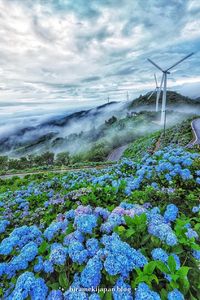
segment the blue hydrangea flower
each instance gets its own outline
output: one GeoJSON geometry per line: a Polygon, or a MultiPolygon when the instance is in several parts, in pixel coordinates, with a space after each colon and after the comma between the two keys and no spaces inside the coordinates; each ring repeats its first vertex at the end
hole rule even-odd
{"type": "Polygon", "coordinates": [[[196,260],[200,260],[200,250],[194,250],[192,254],[193,254],[193,256],[196,260]]]}
{"type": "Polygon", "coordinates": [[[99,243],[97,239],[93,238],[89,239],[86,242],[86,249],[88,250],[88,254],[91,258],[92,257],[98,252],[99,248],[99,243]]]}
{"type": "Polygon", "coordinates": [[[153,249],[151,253],[154,260],[159,260],[165,263],[167,263],[168,259],[168,254],[161,248],[157,248],[153,249]]]}
{"type": "Polygon", "coordinates": [[[7,239],[6,237],[1,243],[0,246],[0,254],[3,255],[8,255],[12,252],[15,247],[17,247],[20,249],[28,243],[28,242],[33,241],[37,244],[41,244],[42,240],[41,235],[42,235],[40,230],[34,225],[34,226],[27,227],[29,226],[24,226],[14,229],[7,239]]]}
{"type": "Polygon", "coordinates": [[[200,184],[200,177],[197,177],[196,180],[197,184],[200,184]]]}
{"type": "Polygon", "coordinates": [[[117,281],[114,287],[114,291],[112,292],[113,298],[115,300],[122,300],[120,299],[127,300],[133,300],[133,297],[131,291],[131,286],[124,282],[124,280],[121,276],[117,281]]]}
{"type": "Polygon", "coordinates": [[[20,253],[19,255],[14,257],[9,263],[7,263],[6,273],[8,277],[9,278],[13,277],[17,271],[27,269],[28,267],[29,262],[33,261],[37,255],[38,253],[38,249],[37,245],[33,242],[30,242],[22,248],[20,253]]]}
{"type": "Polygon", "coordinates": [[[183,295],[178,289],[174,289],[173,291],[168,293],[167,299],[170,300],[184,300],[184,296],[183,295]]]}
{"type": "Polygon", "coordinates": [[[170,225],[171,224],[166,223],[165,219],[159,214],[155,212],[155,213],[152,214],[152,209],[151,212],[147,214],[148,220],[148,232],[153,235],[157,237],[163,241],[166,242],[167,245],[172,246],[176,245],[177,243],[177,238],[170,225]]]}
{"type": "Polygon", "coordinates": [[[94,293],[93,294],[89,296],[89,300],[101,300],[100,296],[98,294],[94,293]]]}
{"type": "Polygon", "coordinates": [[[178,212],[178,210],[177,206],[173,204],[169,204],[169,206],[168,204],[166,210],[164,214],[164,218],[167,222],[174,221],[176,220],[178,212]]]}
{"type": "Polygon", "coordinates": [[[73,262],[77,262],[77,263],[81,264],[87,261],[88,257],[88,252],[84,247],[82,243],[78,242],[72,242],[69,246],[68,250],[69,256],[72,260],[73,262]]]}
{"type": "Polygon", "coordinates": [[[75,218],[75,211],[72,209],[68,211],[65,215],[67,219],[71,220],[75,218]]]}
{"type": "Polygon", "coordinates": [[[5,232],[6,228],[10,223],[10,221],[6,220],[0,220],[0,234],[5,232]]]}
{"type": "Polygon", "coordinates": [[[190,239],[193,238],[197,239],[198,237],[198,235],[196,231],[191,228],[188,228],[186,234],[185,232],[186,236],[190,239]]]}
{"type": "Polygon", "coordinates": [[[48,289],[43,279],[39,278],[35,278],[33,273],[29,272],[25,272],[19,276],[16,283],[15,288],[11,294],[8,298],[8,300],[19,300],[28,298],[28,296],[35,300],[45,300],[47,296],[48,290],[48,289]]]}
{"type": "Polygon", "coordinates": [[[51,253],[50,251],[49,261],[56,265],[64,265],[66,261],[68,252],[67,250],[68,249],[64,247],[60,244],[53,244],[51,247],[51,253]]]}
{"type": "Polygon", "coordinates": [[[49,294],[47,298],[47,300],[63,300],[63,292],[62,294],[61,290],[52,290],[49,294]]]}
{"type": "Polygon", "coordinates": [[[34,266],[34,272],[38,273],[38,272],[42,271],[43,267],[43,260],[42,256],[38,256],[37,258],[37,262],[34,266]]]}
{"type": "Polygon", "coordinates": [[[75,217],[75,221],[74,223],[79,231],[83,233],[91,234],[93,230],[97,225],[97,216],[89,214],[82,214],[84,215],[79,215],[75,217]]]}
{"type": "Polygon", "coordinates": [[[90,287],[96,288],[100,285],[101,279],[101,271],[103,267],[102,263],[99,258],[98,256],[94,256],[93,258],[89,259],[86,266],[82,272],[80,278],[81,286],[85,287],[86,288],[92,288],[90,287]]]}
{"type": "Polygon", "coordinates": [[[192,212],[194,213],[198,213],[200,210],[200,205],[198,206],[196,206],[192,208],[192,212]]]}
{"type": "Polygon", "coordinates": [[[51,261],[47,260],[45,260],[43,264],[43,269],[45,273],[53,273],[54,271],[53,265],[51,261]]]}
{"type": "Polygon", "coordinates": [[[44,231],[44,235],[47,240],[50,241],[62,230],[66,230],[67,229],[68,221],[64,221],[56,222],[55,221],[51,223],[48,228],[44,231]]]}
{"type": "Polygon", "coordinates": [[[69,246],[70,243],[77,241],[81,243],[83,243],[85,239],[82,233],[77,230],[75,230],[75,231],[71,233],[66,236],[65,237],[63,242],[64,246],[69,246]]]}
{"type": "Polygon", "coordinates": [[[88,296],[85,291],[81,291],[80,286],[80,279],[78,274],[76,274],[75,273],[73,282],[69,289],[64,293],[64,300],[78,300],[76,299],[84,300],[88,300],[88,296]]]}
{"type": "Polygon", "coordinates": [[[155,292],[151,290],[150,289],[147,284],[143,283],[140,283],[137,288],[135,294],[135,300],[161,300],[161,299],[158,293],[155,292]]]}
{"type": "Polygon", "coordinates": [[[111,275],[115,275],[120,274],[125,277],[130,273],[133,269],[142,267],[147,263],[147,259],[138,251],[133,248],[128,244],[126,242],[122,242],[117,234],[112,234],[112,236],[104,236],[102,240],[102,242],[105,246],[105,250],[107,254],[104,264],[105,270],[111,275]]]}

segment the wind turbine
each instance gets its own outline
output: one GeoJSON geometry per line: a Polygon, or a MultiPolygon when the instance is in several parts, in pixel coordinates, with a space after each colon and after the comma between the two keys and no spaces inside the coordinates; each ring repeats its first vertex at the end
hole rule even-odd
{"type": "Polygon", "coordinates": [[[129,100],[129,92],[127,90],[127,95],[126,96],[128,102],[129,100]]]}
{"type": "Polygon", "coordinates": [[[149,100],[152,96],[155,92],[156,94],[156,112],[158,112],[159,103],[160,93],[160,86],[159,88],[156,75],[154,72],[154,78],[156,86],[155,90],[151,93],[147,99],[149,100]]]}
{"type": "Polygon", "coordinates": [[[163,73],[162,80],[161,78],[160,92],[163,84],[164,82],[163,90],[162,101],[161,118],[161,124],[165,124],[166,118],[166,101],[167,83],[167,75],[170,74],[169,70],[170,70],[188,58],[194,54],[193,52],[191,53],[180,60],[174,64],[170,67],[165,70],[164,70],[154,62],[150,59],[147,60],[151,63],[163,73]]]}

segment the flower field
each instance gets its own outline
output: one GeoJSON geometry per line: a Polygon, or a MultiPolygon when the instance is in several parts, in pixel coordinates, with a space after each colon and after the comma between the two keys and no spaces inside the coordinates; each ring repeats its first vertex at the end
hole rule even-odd
{"type": "Polygon", "coordinates": [[[133,161],[127,158],[117,164],[102,170],[92,170],[72,172],[57,175],[53,174],[28,177],[21,179],[2,180],[0,188],[0,259],[0,295],[1,299],[17,300],[26,299],[41,300],[45,299],[94,300],[98,299],[131,300],[151,300],[166,299],[171,300],[192,299],[200,299],[200,246],[199,242],[200,232],[200,157],[198,153],[188,152],[182,148],[168,147],[151,155],[146,154],[141,160],[133,161]]]}

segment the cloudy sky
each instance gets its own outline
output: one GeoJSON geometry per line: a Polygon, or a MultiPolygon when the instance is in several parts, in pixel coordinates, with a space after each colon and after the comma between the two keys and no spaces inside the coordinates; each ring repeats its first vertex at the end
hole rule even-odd
{"type": "Polygon", "coordinates": [[[159,79],[161,74],[147,61],[148,57],[154,60],[163,68],[169,66],[192,51],[197,53],[194,56],[175,68],[169,76],[168,85],[170,89],[175,89],[193,97],[200,96],[200,55],[198,51],[200,46],[200,0],[64,0],[0,0],[0,116],[25,113],[30,114],[34,112],[40,114],[51,111],[90,103],[94,105],[105,102],[108,96],[113,100],[126,100],[127,90],[131,99],[154,88],[153,74],[155,70],[159,79]]]}

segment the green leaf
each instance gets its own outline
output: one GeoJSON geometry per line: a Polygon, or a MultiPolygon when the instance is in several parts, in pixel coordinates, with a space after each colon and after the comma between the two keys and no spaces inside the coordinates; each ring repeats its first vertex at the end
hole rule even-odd
{"type": "Polygon", "coordinates": [[[59,283],[62,288],[67,289],[69,286],[69,281],[68,280],[65,272],[61,273],[59,275],[59,283]]]}
{"type": "Polygon", "coordinates": [[[186,266],[184,266],[180,268],[177,272],[177,274],[181,277],[186,277],[188,273],[191,268],[186,266]]]}
{"type": "Polygon", "coordinates": [[[154,261],[152,261],[150,262],[144,266],[144,273],[148,274],[152,274],[156,266],[156,262],[154,261]]]}
{"type": "Polygon", "coordinates": [[[162,300],[167,299],[167,295],[168,295],[167,291],[163,288],[161,291],[161,298],[162,300]]]}
{"type": "Polygon", "coordinates": [[[178,254],[182,253],[184,251],[182,246],[180,245],[176,245],[178,246],[173,247],[173,253],[178,254]]]}
{"type": "Polygon", "coordinates": [[[106,292],[104,296],[103,300],[112,300],[112,292],[106,292]]]}
{"type": "Polygon", "coordinates": [[[57,281],[56,283],[50,284],[49,287],[51,287],[52,290],[56,290],[59,289],[59,284],[57,281]]]}
{"type": "Polygon", "coordinates": [[[43,241],[39,248],[38,249],[38,253],[40,254],[44,254],[47,249],[49,245],[46,241],[43,241]]]}
{"type": "Polygon", "coordinates": [[[135,224],[134,219],[129,216],[124,216],[125,221],[128,226],[131,227],[135,224]]]}
{"type": "Polygon", "coordinates": [[[156,280],[154,281],[158,284],[159,284],[159,280],[157,276],[154,274],[152,274],[149,278],[150,281],[156,280]]]}
{"type": "Polygon", "coordinates": [[[170,285],[173,289],[178,288],[179,288],[179,287],[178,283],[177,283],[172,280],[171,282],[170,280],[170,285]]]}
{"type": "Polygon", "coordinates": [[[173,256],[171,254],[168,258],[168,265],[171,272],[172,273],[174,273],[176,270],[176,262],[173,256]]]}
{"type": "Polygon", "coordinates": [[[169,274],[170,272],[168,268],[164,263],[160,261],[156,261],[156,265],[159,270],[164,273],[169,274]]]}
{"type": "Polygon", "coordinates": [[[132,228],[130,228],[126,231],[125,236],[128,238],[135,234],[135,230],[132,228]]]}

